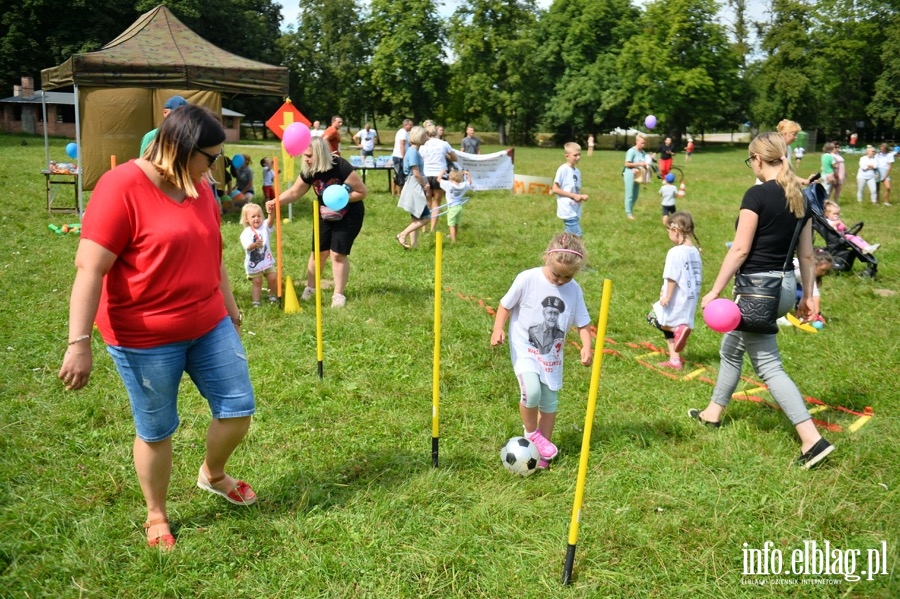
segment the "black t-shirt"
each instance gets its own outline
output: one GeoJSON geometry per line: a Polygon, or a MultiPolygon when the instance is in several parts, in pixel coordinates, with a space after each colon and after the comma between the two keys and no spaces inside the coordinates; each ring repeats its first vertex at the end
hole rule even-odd
{"type": "Polygon", "coordinates": [[[672,144],[668,144],[662,143],[659,148],[660,160],[667,160],[672,158],[672,152],[674,152],[674,147],[672,144]]]}
{"type": "MultiPolygon", "coordinates": [[[[783,270],[790,245],[799,219],[789,210],[784,190],[773,180],[749,188],[742,199],[741,210],[751,210],[759,216],[756,232],[748,256],[740,269],[741,273],[748,274],[776,270],[783,270]]],[[[791,261],[788,260],[788,270],[792,270],[791,261]]]]}
{"type": "Polygon", "coordinates": [[[355,170],[349,162],[341,157],[333,156],[332,165],[328,171],[314,173],[310,178],[301,174],[301,179],[312,187],[319,201],[325,188],[334,184],[342,185],[350,175],[355,170]]]}

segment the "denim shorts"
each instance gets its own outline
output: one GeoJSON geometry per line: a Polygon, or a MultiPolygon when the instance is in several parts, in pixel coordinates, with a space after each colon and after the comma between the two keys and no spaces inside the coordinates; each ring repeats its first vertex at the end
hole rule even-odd
{"type": "Polygon", "coordinates": [[[252,416],[255,412],[255,401],[245,352],[230,318],[225,317],[213,330],[197,339],[147,348],[136,349],[119,346],[107,346],[128,393],[137,436],[147,442],[158,442],[171,436],[178,427],[177,396],[183,373],[187,372],[203,397],[208,401],[213,418],[222,419],[252,416]]]}
{"type": "Polygon", "coordinates": [[[578,237],[582,237],[583,233],[580,224],[580,217],[572,217],[574,218],[564,219],[564,232],[571,234],[578,237]]]}

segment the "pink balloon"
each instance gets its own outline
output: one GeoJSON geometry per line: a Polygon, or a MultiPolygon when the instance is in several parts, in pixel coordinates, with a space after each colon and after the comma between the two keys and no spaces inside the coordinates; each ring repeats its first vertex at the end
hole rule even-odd
{"type": "Polygon", "coordinates": [[[704,320],[709,327],[718,332],[725,333],[732,331],[740,324],[741,318],[740,310],[736,303],[731,300],[724,298],[718,298],[707,304],[703,311],[703,316],[704,320]]]}
{"type": "Polygon", "coordinates": [[[289,155],[295,157],[303,153],[309,146],[311,138],[309,127],[302,123],[296,122],[287,126],[283,134],[282,142],[285,149],[289,155]]]}
{"type": "Polygon", "coordinates": [[[645,119],[645,126],[649,129],[654,129],[657,124],[657,118],[653,115],[648,115],[645,119]]]}

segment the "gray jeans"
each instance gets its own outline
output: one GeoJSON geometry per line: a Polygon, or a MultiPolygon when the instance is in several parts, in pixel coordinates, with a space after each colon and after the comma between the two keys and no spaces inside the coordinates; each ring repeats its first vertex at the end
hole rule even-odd
{"type": "MultiPolygon", "coordinates": [[[[711,400],[726,409],[740,381],[744,354],[748,355],[754,370],[767,386],[769,391],[791,422],[795,426],[811,418],[802,395],[796,385],[784,371],[778,347],[776,334],[763,334],[732,331],[724,335],[720,350],[720,369],[711,400]]],[[[785,314],[792,308],[796,295],[796,282],[793,272],[784,274],[779,312],[779,317],[785,314]]],[[[775,276],[781,276],[781,273],[771,273],[775,276]]]]}

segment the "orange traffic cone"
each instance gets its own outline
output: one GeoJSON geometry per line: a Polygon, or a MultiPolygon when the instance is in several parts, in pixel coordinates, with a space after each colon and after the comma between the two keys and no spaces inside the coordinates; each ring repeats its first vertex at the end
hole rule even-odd
{"type": "Polygon", "coordinates": [[[284,303],[284,312],[288,314],[293,313],[298,313],[302,312],[291,277],[287,276],[284,287],[285,288],[284,303]]]}
{"type": "Polygon", "coordinates": [[[679,189],[676,195],[679,197],[684,197],[686,194],[686,187],[684,181],[682,181],[679,187],[679,189]]]}

